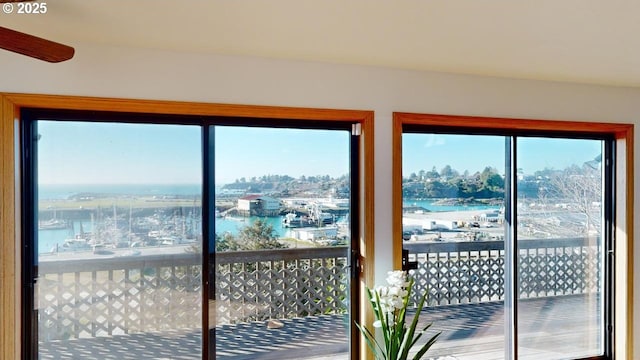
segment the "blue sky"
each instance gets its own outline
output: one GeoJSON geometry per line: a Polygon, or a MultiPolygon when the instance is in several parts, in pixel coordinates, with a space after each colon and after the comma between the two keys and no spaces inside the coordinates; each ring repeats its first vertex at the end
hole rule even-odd
{"type": "Polygon", "coordinates": [[[216,134],[216,156],[215,160],[216,168],[216,179],[223,182],[227,182],[243,177],[249,178],[253,176],[272,175],[288,175],[296,178],[302,176],[330,175],[332,177],[338,177],[349,173],[349,144],[350,132],[346,131],[251,128],[225,127],[216,127],[216,134]]]}
{"type": "Polygon", "coordinates": [[[201,163],[200,128],[195,126],[161,126],[134,124],[116,125],[101,123],[71,122],[55,122],[39,121],[38,132],[41,136],[38,145],[38,179],[41,184],[100,184],[155,183],[159,184],[176,183],[199,183],[201,176],[201,163]]]}
{"type": "MultiPolygon", "coordinates": [[[[38,180],[43,184],[158,184],[201,183],[201,131],[199,126],[173,125],[123,124],[41,121],[39,125],[38,180]]],[[[221,184],[231,182],[238,178],[268,175],[288,175],[293,177],[319,175],[341,176],[348,173],[349,161],[349,133],[345,131],[249,128],[221,126],[216,128],[216,183],[221,184]]],[[[405,175],[435,166],[438,171],[448,164],[460,172],[468,170],[472,173],[490,166],[504,170],[504,138],[495,136],[465,136],[404,134],[403,139],[403,171],[405,175]]],[[[521,139],[519,151],[520,166],[527,174],[546,167],[560,169],[574,163],[579,164],[592,159],[600,153],[600,141],[589,140],[542,139],[521,139]]]]}
{"type": "MultiPolygon", "coordinates": [[[[41,184],[146,184],[200,183],[201,179],[201,131],[199,126],[132,124],[121,124],[39,121],[38,132],[41,136],[38,145],[38,177],[41,184]]],[[[340,176],[348,173],[349,131],[330,131],[226,127],[217,127],[215,138],[217,152],[215,160],[217,184],[231,182],[238,178],[267,175],[289,175],[294,177],[316,175],[340,176]]]]}
{"type": "MultiPolygon", "coordinates": [[[[422,170],[430,171],[434,165],[439,172],[446,164],[461,173],[468,169],[471,174],[483,170],[487,165],[496,168],[500,173],[504,173],[505,163],[505,138],[500,136],[479,136],[457,135],[427,134],[403,134],[403,176],[422,170]]],[[[541,138],[530,138],[518,137],[518,166],[527,175],[546,168],[563,169],[573,164],[581,165],[585,162],[591,160],[601,153],[602,142],[595,140],[580,140],[541,138]]]]}

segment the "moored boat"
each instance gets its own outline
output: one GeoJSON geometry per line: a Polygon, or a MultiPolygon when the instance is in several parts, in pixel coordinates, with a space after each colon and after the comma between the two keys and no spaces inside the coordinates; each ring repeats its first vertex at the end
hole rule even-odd
{"type": "Polygon", "coordinates": [[[92,250],[92,246],[86,238],[74,237],[76,238],[65,239],[62,245],[57,244],[53,247],[51,251],[52,253],[74,251],[85,251],[92,250]]]}
{"type": "Polygon", "coordinates": [[[53,218],[55,219],[40,221],[38,225],[38,229],[41,230],[56,230],[65,229],[69,227],[69,226],[66,221],[53,218]]]}

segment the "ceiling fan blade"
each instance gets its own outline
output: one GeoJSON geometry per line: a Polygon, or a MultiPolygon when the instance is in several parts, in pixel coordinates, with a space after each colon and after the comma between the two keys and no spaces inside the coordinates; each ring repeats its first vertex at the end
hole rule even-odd
{"type": "Polygon", "coordinates": [[[73,47],[65,45],[41,38],[13,30],[4,27],[0,27],[0,48],[42,60],[53,63],[65,61],[71,59],[74,55],[75,51],[73,47]]]}

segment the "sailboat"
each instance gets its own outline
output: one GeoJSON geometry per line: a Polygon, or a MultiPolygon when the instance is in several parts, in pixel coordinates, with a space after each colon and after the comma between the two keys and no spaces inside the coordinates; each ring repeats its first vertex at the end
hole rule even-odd
{"type": "Polygon", "coordinates": [[[54,208],[53,213],[53,218],[46,220],[39,221],[38,228],[40,230],[56,230],[65,229],[69,227],[67,221],[60,219],[57,218],[56,210],[54,208]]]}
{"type": "Polygon", "coordinates": [[[66,221],[54,218],[49,220],[39,221],[38,229],[41,230],[57,230],[64,229],[68,228],[68,225],[66,221]]]}

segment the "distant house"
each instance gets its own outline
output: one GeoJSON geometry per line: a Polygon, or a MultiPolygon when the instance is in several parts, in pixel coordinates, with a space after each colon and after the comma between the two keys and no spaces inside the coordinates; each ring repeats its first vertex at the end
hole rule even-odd
{"type": "Polygon", "coordinates": [[[237,208],[239,213],[244,216],[277,216],[280,211],[280,200],[261,195],[249,195],[238,199],[237,208]]]}
{"type": "Polygon", "coordinates": [[[403,217],[403,228],[411,228],[420,227],[424,230],[453,230],[459,228],[460,226],[459,222],[455,220],[437,219],[419,218],[415,218],[403,217]]]}
{"type": "Polygon", "coordinates": [[[484,213],[477,215],[475,218],[479,221],[489,222],[502,223],[504,216],[502,216],[497,210],[493,212],[484,213]]]}
{"type": "Polygon", "coordinates": [[[338,234],[338,228],[334,226],[330,227],[314,228],[300,228],[293,231],[293,237],[300,240],[313,241],[317,241],[327,239],[335,239],[338,234]]]}

